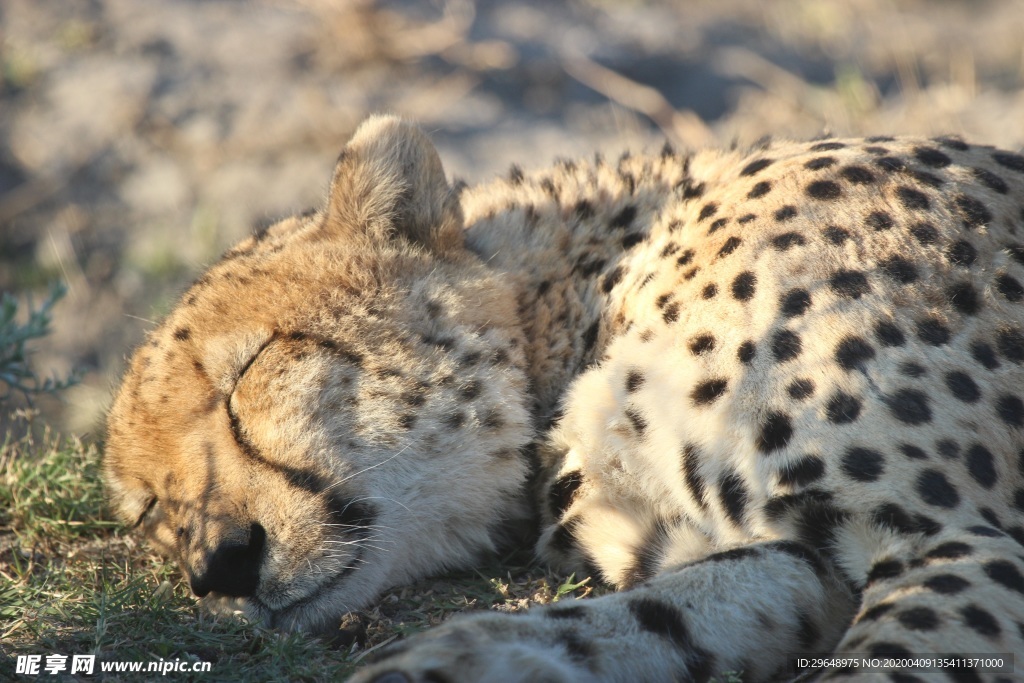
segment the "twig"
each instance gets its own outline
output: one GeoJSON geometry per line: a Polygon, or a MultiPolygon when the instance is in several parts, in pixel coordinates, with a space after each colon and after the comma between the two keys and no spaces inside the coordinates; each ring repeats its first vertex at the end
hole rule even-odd
{"type": "Polygon", "coordinates": [[[563,69],[572,77],[618,104],[647,116],[675,143],[685,147],[696,148],[709,146],[715,142],[714,132],[691,110],[676,110],[657,89],[632,80],[595,62],[582,54],[562,54],[563,69]]]}

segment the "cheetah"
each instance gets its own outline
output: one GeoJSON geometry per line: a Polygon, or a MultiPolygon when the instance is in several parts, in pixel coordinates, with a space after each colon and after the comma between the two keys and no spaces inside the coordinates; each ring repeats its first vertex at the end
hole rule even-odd
{"type": "Polygon", "coordinates": [[[822,680],[1019,681],[1024,629],[1024,156],[948,137],[839,139],[766,143],[746,150],[661,153],[571,161],[473,186],[448,182],[437,151],[419,129],[392,116],[365,121],[339,156],[324,207],[282,221],[238,244],[198,280],[134,354],[109,415],[104,471],[112,501],[125,521],[140,526],[153,545],[177,559],[196,594],[277,629],[315,631],[335,626],[343,612],[367,607],[387,588],[476,563],[531,534],[540,559],[559,571],[595,577],[619,590],[595,599],[555,603],[516,614],[472,614],[386,648],[352,680],[362,683],[494,681],[705,681],[734,671],[755,682],[792,674],[800,656],[833,656],[817,674],[822,680]],[[991,665],[914,669],[905,660],[922,655],[989,655],[991,665]],[[860,657],[878,657],[879,667],[859,669],[860,657]]]}

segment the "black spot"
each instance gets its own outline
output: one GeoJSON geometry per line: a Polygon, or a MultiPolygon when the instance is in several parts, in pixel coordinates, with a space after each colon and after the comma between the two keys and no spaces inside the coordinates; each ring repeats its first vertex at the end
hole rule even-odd
{"type": "Polygon", "coordinates": [[[719,552],[706,556],[704,559],[711,562],[717,562],[741,560],[753,557],[758,557],[761,555],[755,549],[747,547],[738,547],[719,552]]]}
{"type": "Polygon", "coordinates": [[[779,470],[779,478],[780,484],[798,487],[809,485],[822,477],[825,471],[825,465],[821,458],[814,456],[806,456],[798,460],[787,464],[779,470]]]}
{"type": "Polygon", "coordinates": [[[704,681],[710,679],[714,666],[713,656],[708,652],[696,646],[692,641],[683,616],[673,605],[650,598],[632,598],[627,604],[640,629],[666,639],[673,644],[678,652],[685,653],[687,662],[687,677],[696,681],[704,681]]]}
{"type": "Polygon", "coordinates": [[[874,510],[872,517],[874,522],[880,526],[884,526],[905,534],[917,533],[922,531],[918,520],[914,519],[901,507],[894,503],[885,503],[874,510]]]}
{"type": "Polygon", "coordinates": [[[1017,154],[1000,151],[997,151],[992,153],[992,158],[1001,165],[1009,169],[1019,172],[1024,173],[1024,156],[1017,154]]]}
{"type": "Polygon", "coordinates": [[[811,298],[809,292],[805,289],[798,288],[792,289],[783,296],[781,300],[781,312],[784,317],[791,318],[801,315],[806,312],[811,305],[811,298]]]}
{"type": "MultiPolygon", "coordinates": [[[[574,529],[575,525],[572,521],[558,525],[554,532],[550,536],[549,544],[552,549],[561,554],[569,554],[575,546],[576,541],[574,535],[574,529]]],[[[600,574],[599,572],[594,572],[590,574],[596,576],[600,574]]]]}
{"type": "Polygon", "coordinates": [[[618,228],[628,228],[634,220],[637,214],[637,207],[634,205],[627,205],[620,210],[612,219],[609,226],[613,229],[618,228]]]}
{"type": "Polygon", "coordinates": [[[716,341],[714,336],[705,333],[696,336],[689,342],[689,349],[693,355],[700,355],[708,352],[714,349],[716,341]]]}
{"type": "Polygon", "coordinates": [[[773,552],[780,552],[795,558],[799,560],[811,568],[815,574],[820,575],[824,574],[827,570],[826,566],[819,555],[813,549],[802,543],[791,541],[774,541],[765,544],[765,548],[773,552]]]}
{"type": "Polygon", "coordinates": [[[638,436],[642,437],[647,427],[647,423],[643,416],[634,408],[628,408],[624,410],[625,417],[627,417],[638,436]]]}
{"type": "Polygon", "coordinates": [[[857,622],[870,621],[877,621],[882,616],[890,612],[895,608],[895,604],[891,603],[885,603],[881,604],[875,605],[868,609],[856,620],[857,622]]]}
{"type": "Polygon", "coordinates": [[[986,343],[981,341],[977,341],[971,344],[970,350],[973,358],[987,369],[992,370],[998,368],[1000,364],[992,347],[986,343]]]}
{"type": "Polygon", "coordinates": [[[866,225],[876,231],[882,231],[890,229],[895,225],[894,221],[889,213],[881,211],[875,211],[870,213],[865,220],[866,225]]]}
{"type": "Polygon", "coordinates": [[[964,226],[968,228],[978,228],[990,223],[993,219],[991,214],[981,201],[965,195],[960,195],[953,199],[963,221],[964,226]]]}
{"type": "Polygon", "coordinates": [[[936,149],[928,147],[917,147],[914,151],[914,155],[918,160],[927,165],[934,168],[943,168],[951,164],[951,160],[947,155],[936,149]]]}
{"type": "MultiPolygon", "coordinates": [[[[623,249],[629,249],[644,241],[645,237],[642,233],[627,233],[622,237],[621,244],[623,249]]],[[[605,261],[599,261],[603,267],[605,261]]]]}
{"type": "Polygon", "coordinates": [[[973,315],[977,313],[981,305],[980,300],[976,291],[972,284],[966,281],[963,281],[949,286],[946,290],[946,297],[950,304],[960,313],[966,315],[973,315]]]}
{"type": "Polygon", "coordinates": [[[747,196],[748,199],[757,199],[769,193],[772,187],[771,183],[768,181],[762,181],[755,184],[749,192],[747,196]]]}
{"type": "Polygon", "coordinates": [[[632,393],[638,390],[643,385],[645,378],[639,370],[631,369],[627,373],[625,386],[627,393],[632,393]]]}
{"type": "Polygon", "coordinates": [[[516,164],[511,164],[509,171],[509,178],[510,182],[514,185],[518,185],[522,183],[524,176],[522,169],[516,164]]]}
{"type": "Polygon", "coordinates": [[[879,265],[884,273],[890,278],[902,284],[909,284],[918,280],[918,274],[916,269],[913,264],[901,257],[894,256],[881,261],[879,265]]]}
{"type": "Polygon", "coordinates": [[[857,165],[852,165],[841,169],[840,174],[846,181],[856,184],[867,184],[873,182],[875,178],[874,174],[865,167],[857,165]]]}
{"type": "Polygon", "coordinates": [[[949,574],[939,574],[929,578],[923,583],[924,587],[937,593],[945,595],[950,595],[959,593],[965,590],[971,586],[970,582],[957,575],[949,574]]]}
{"type": "Polygon", "coordinates": [[[846,144],[833,141],[826,141],[813,144],[809,149],[811,151],[828,151],[845,148],[846,144]]]}
{"type": "Polygon", "coordinates": [[[936,629],[939,625],[939,619],[935,612],[929,608],[925,607],[913,607],[902,611],[895,616],[902,626],[910,630],[921,631],[931,631],[936,629]]]}
{"type": "Polygon", "coordinates": [[[774,160],[768,159],[760,159],[752,162],[745,166],[740,173],[740,176],[751,176],[757,173],[772,164],[774,160]]]}
{"type": "Polygon", "coordinates": [[[749,364],[755,356],[756,352],[755,344],[751,341],[747,340],[740,344],[737,351],[737,357],[740,362],[744,364],[749,364]]]}
{"type": "Polygon", "coordinates": [[[804,246],[805,240],[801,234],[794,232],[788,232],[777,235],[770,240],[773,247],[781,251],[785,251],[794,246],[804,246]]]}
{"type": "Polygon", "coordinates": [[[787,221],[795,217],[798,212],[796,207],[792,205],[787,205],[777,209],[774,213],[774,217],[776,221],[781,222],[787,221]]]}
{"type": "Polygon", "coordinates": [[[689,179],[686,179],[683,191],[683,199],[687,200],[701,197],[704,193],[705,189],[705,184],[701,183],[695,186],[690,183],[689,179]]]}
{"type": "Polygon", "coordinates": [[[989,612],[974,605],[967,605],[960,609],[960,613],[964,620],[965,625],[981,635],[991,638],[998,637],[1001,632],[1001,628],[997,620],[989,612]]]}
{"type": "Polygon", "coordinates": [[[465,423],[466,417],[464,413],[458,411],[451,414],[444,419],[444,424],[453,429],[461,428],[465,423]]]}
{"type": "Polygon", "coordinates": [[[916,489],[919,495],[924,502],[937,507],[954,508],[959,504],[960,498],[958,493],[941,471],[933,469],[925,469],[919,475],[916,482],[916,489]]]}
{"type": "Polygon", "coordinates": [[[763,453],[768,453],[785,447],[792,436],[793,430],[789,416],[779,412],[771,412],[766,417],[765,421],[760,424],[760,432],[756,441],[757,448],[763,453]]]}
{"type": "Polygon", "coordinates": [[[980,537],[997,538],[1001,538],[1007,536],[1003,532],[996,528],[984,525],[977,525],[966,528],[966,530],[972,534],[980,537]]]}
{"type": "Polygon", "coordinates": [[[737,222],[742,225],[744,225],[756,219],[756,215],[749,213],[744,215],[737,219],[737,222]]]}
{"type": "Polygon", "coordinates": [[[830,278],[829,283],[833,291],[838,295],[846,298],[857,299],[870,291],[870,286],[863,272],[852,270],[841,270],[835,272],[830,278]]]}
{"type": "Polygon", "coordinates": [[[1008,186],[1002,178],[986,169],[976,167],[971,169],[972,173],[976,179],[991,189],[1001,194],[1007,194],[1009,190],[1008,186]]]}
{"type": "Polygon", "coordinates": [[[694,250],[690,249],[687,249],[678,257],[676,263],[678,267],[686,266],[691,262],[695,254],[694,250]]]}
{"type": "Polygon", "coordinates": [[[884,458],[882,454],[872,449],[860,447],[852,447],[842,456],[842,470],[846,475],[855,480],[865,482],[876,481],[881,475],[884,469],[884,458]]]}
{"type": "Polygon", "coordinates": [[[987,489],[991,489],[997,481],[994,458],[991,452],[985,447],[980,444],[974,444],[968,448],[966,455],[966,465],[969,473],[974,480],[987,489]]]}
{"type": "Polygon", "coordinates": [[[574,212],[578,217],[579,219],[584,220],[592,217],[595,212],[592,203],[586,199],[582,199],[574,205],[574,212]]]}
{"type": "Polygon", "coordinates": [[[901,389],[885,399],[892,415],[899,421],[907,424],[916,425],[930,422],[932,417],[927,395],[922,392],[912,389],[901,389]]]}
{"type": "Polygon", "coordinates": [[[875,337],[880,344],[885,347],[898,347],[905,345],[905,338],[903,333],[896,324],[888,321],[879,321],[875,326],[875,337]]]}
{"type": "Polygon", "coordinates": [[[713,298],[717,293],[717,287],[714,283],[710,283],[704,287],[701,293],[702,298],[707,299],[713,298]]]}
{"type": "Polygon", "coordinates": [[[956,559],[969,556],[973,553],[973,548],[969,545],[965,543],[957,541],[951,541],[940,544],[925,554],[926,559],[956,559]]]}
{"type": "Polygon", "coordinates": [[[700,453],[697,447],[691,444],[686,444],[683,449],[682,460],[682,464],[685,482],[692,496],[701,508],[706,508],[706,503],[704,499],[705,493],[705,482],[698,470],[700,459],[700,453]]]}
{"type": "Polygon", "coordinates": [[[663,319],[666,324],[670,324],[677,321],[680,307],[678,302],[673,302],[664,308],[662,315],[663,319]]]}
{"type": "Polygon", "coordinates": [[[748,492],[739,475],[735,473],[731,473],[722,478],[719,483],[719,499],[729,519],[737,526],[742,526],[744,514],[748,499],[748,492]]]}
{"type": "Polygon", "coordinates": [[[840,341],[835,350],[835,357],[840,366],[849,371],[863,366],[865,362],[875,357],[876,351],[863,338],[851,335],[846,337],[840,341]]]}
{"type": "Polygon", "coordinates": [[[954,265],[965,267],[970,267],[975,261],[977,257],[977,251],[973,245],[966,241],[961,240],[953,243],[946,249],[946,257],[948,261],[954,265]]]}
{"type": "Polygon", "coordinates": [[[808,170],[821,170],[833,166],[836,162],[835,157],[823,156],[808,160],[804,165],[808,170]]]}
{"type": "Polygon", "coordinates": [[[842,197],[842,190],[838,183],[828,180],[819,180],[811,183],[806,187],[805,191],[808,196],[814,199],[821,200],[833,200],[842,197]]]}
{"type": "Polygon", "coordinates": [[[984,565],[984,571],[989,578],[1003,586],[1016,592],[1024,594],[1024,579],[1017,567],[1010,562],[1005,560],[995,560],[989,562],[984,565]]]}
{"type": "Polygon", "coordinates": [[[417,418],[416,414],[410,413],[400,415],[399,419],[399,423],[400,427],[407,430],[412,428],[415,424],[417,418]]]}
{"type": "Polygon", "coordinates": [[[934,346],[941,346],[947,344],[951,335],[949,329],[938,319],[934,317],[928,317],[917,322],[917,334],[920,339],[927,344],[934,346]]]}
{"type": "Polygon", "coordinates": [[[927,370],[921,365],[911,361],[903,361],[899,367],[899,372],[904,375],[910,377],[915,378],[923,376],[927,374],[927,370]]]}
{"type": "Polygon", "coordinates": [[[931,224],[927,222],[920,222],[910,227],[910,231],[912,235],[921,245],[926,246],[934,244],[938,238],[938,230],[931,224]]]}
{"type": "Polygon", "coordinates": [[[700,406],[712,403],[720,397],[725,391],[728,385],[727,379],[716,378],[698,383],[690,395],[694,404],[700,406]]]}
{"type": "Polygon", "coordinates": [[[969,149],[969,145],[958,138],[953,136],[940,136],[932,139],[945,148],[961,151],[965,151],[969,149]]]}
{"type": "Polygon", "coordinates": [[[786,362],[795,358],[799,355],[802,349],[802,343],[800,337],[793,331],[786,329],[782,329],[775,333],[772,340],[771,347],[772,352],[777,362],[786,362]]]}
{"type": "Polygon", "coordinates": [[[583,350],[584,354],[588,353],[594,346],[598,337],[599,327],[599,320],[595,320],[585,331],[582,338],[583,344],[583,350]]]}
{"type": "Polygon", "coordinates": [[[1009,275],[1004,273],[997,276],[996,281],[997,290],[1009,301],[1014,302],[1019,302],[1024,296],[1024,288],[1016,279],[1009,275]]]}
{"type": "Polygon", "coordinates": [[[718,257],[724,257],[734,252],[738,248],[741,243],[741,238],[734,236],[728,238],[718,252],[718,257]]]}
{"type": "Polygon", "coordinates": [[[977,385],[968,374],[960,371],[950,371],[945,376],[946,385],[954,397],[962,401],[970,403],[976,402],[980,398],[981,394],[980,390],[977,385]]]}
{"type": "Polygon", "coordinates": [[[615,286],[620,282],[624,272],[622,266],[616,266],[613,270],[606,274],[602,283],[602,290],[605,294],[610,293],[615,286]]]}
{"type": "Polygon", "coordinates": [[[900,186],[896,190],[897,197],[905,208],[909,210],[925,210],[929,208],[930,204],[928,197],[922,192],[913,188],[904,186],[900,186]]]}
{"type": "Polygon", "coordinates": [[[479,396],[481,389],[481,383],[477,380],[470,380],[460,391],[460,395],[463,400],[471,400],[479,396]]]}
{"type": "Polygon", "coordinates": [[[190,328],[186,327],[180,327],[175,331],[173,335],[176,340],[181,341],[186,341],[190,338],[191,332],[190,328]]]}
{"type": "Polygon", "coordinates": [[[573,502],[583,481],[583,475],[578,469],[564,474],[557,478],[550,488],[548,495],[548,504],[553,517],[560,519],[573,502]]]}
{"type": "Polygon", "coordinates": [[[830,397],[825,407],[827,419],[834,424],[848,424],[856,421],[860,414],[862,407],[861,401],[857,398],[842,391],[838,391],[830,397]]]}
{"type": "Polygon", "coordinates": [[[1007,424],[1016,427],[1024,426],[1024,402],[1017,396],[1008,394],[999,397],[996,403],[996,409],[1000,419],[1007,424]]]}
{"type": "Polygon", "coordinates": [[[955,440],[949,439],[939,439],[935,444],[937,450],[943,458],[951,460],[959,458],[960,452],[960,446],[955,440]]]}
{"type": "Polygon", "coordinates": [[[803,400],[813,395],[815,387],[813,381],[809,379],[797,379],[788,385],[787,392],[792,399],[797,400],[803,400]]]}
{"type": "Polygon", "coordinates": [[[1001,354],[1008,360],[1016,364],[1021,364],[1024,360],[1024,337],[1019,330],[1012,328],[1004,328],[997,333],[997,346],[1001,354]]]}
{"type": "MultiPolygon", "coordinates": [[[[875,164],[884,171],[890,173],[907,171],[907,164],[900,158],[888,156],[882,156],[875,160],[875,164]]],[[[877,148],[881,149],[883,154],[888,151],[883,148],[877,148]]],[[[870,152],[870,147],[865,149],[870,152]]]]}
{"type": "Polygon", "coordinates": [[[827,226],[823,232],[823,234],[827,240],[837,246],[841,245],[850,238],[850,233],[845,229],[835,226],[827,226]]]}
{"type": "Polygon", "coordinates": [[[703,221],[713,216],[717,212],[718,208],[718,204],[714,202],[710,202],[703,206],[700,212],[698,217],[698,221],[703,221]]]}

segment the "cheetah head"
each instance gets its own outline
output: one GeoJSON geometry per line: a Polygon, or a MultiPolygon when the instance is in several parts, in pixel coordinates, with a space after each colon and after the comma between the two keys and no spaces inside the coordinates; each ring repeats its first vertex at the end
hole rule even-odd
{"type": "Polygon", "coordinates": [[[464,248],[462,212],[432,145],[419,130],[392,117],[375,117],[363,124],[338,158],[325,208],[285,220],[233,248],[186,292],[174,310],[134,354],[110,412],[104,470],[112,503],[124,521],[138,525],[155,547],[177,559],[195,594],[210,602],[240,608],[251,618],[284,629],[318,630],[331,626],[344,612],[365,607],[386,588],[470,562],[495,548],[502,523],[513,514],[529,468],[520,452],[530,439],[523,347],[513,291],[464,248]]]}

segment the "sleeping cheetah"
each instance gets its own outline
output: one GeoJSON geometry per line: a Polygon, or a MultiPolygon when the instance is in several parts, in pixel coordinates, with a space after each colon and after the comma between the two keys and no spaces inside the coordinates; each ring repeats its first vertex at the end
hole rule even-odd
{"type": "Polygon", "coordinates": [[[177,557],[196,594],[239,606],[252,618],[283,629],[329,629],[345,611],[365,607],[389,587],[478,561],[533,525],[539,556],[562,571],[595,576],[622,591],[593,600],[459,619],[387,649],[354,680],[381,683],[481,681],[703,681],[730,671],[756,682],[791,673],[799,653],[885,656],[1006,653],[1004,667],[916,670],[890,663],[874,671],[836,665],[820,672],[823,679],[1017,681],[1011,655],[1024,649],[1024,156],[950,139],[875,138],[768,144],[746,151],[659,154],[573,162],[468,188],[449,185],[436,152],[421,131],[394,118],[376,116],[363,125],[339,157],[325,207],[283,221],[237,245],[196,282],[133,358],[110,415],[105,470],[113,500],[125,520],[139,523],[156,546],[177,557]]]}

